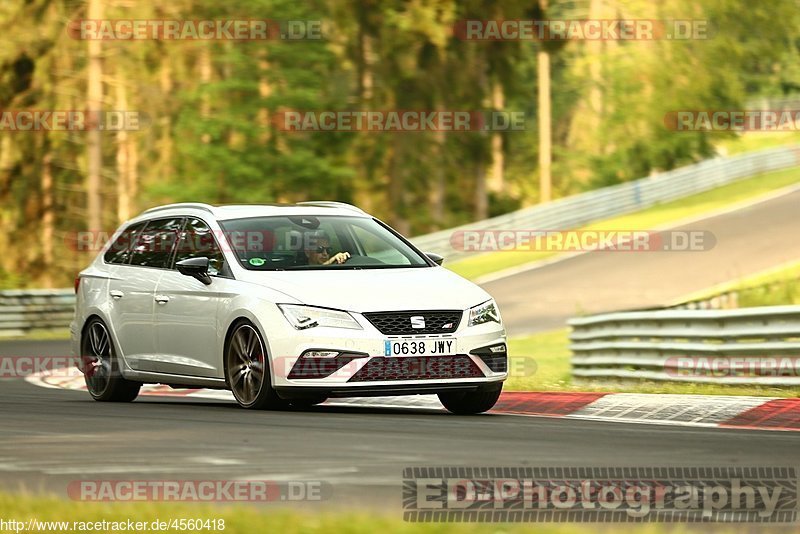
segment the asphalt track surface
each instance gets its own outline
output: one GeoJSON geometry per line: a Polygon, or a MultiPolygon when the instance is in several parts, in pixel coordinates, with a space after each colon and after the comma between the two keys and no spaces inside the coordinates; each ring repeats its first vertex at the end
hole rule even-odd
{"type": "MultiPolygon", "coordinates": [[[[711,232],[716,238],[716,245],[708,251],[650,252],[599,251],[582,254],[482,285],[497,301],[510,335],[519,335],[563,327],[567,319],[580,313],[593,313],[668,305],[687,294],[791,261],[800,259],[800,190],[741,210],[699,221],[676,229],[683,230],[701,230],[711,232]]],[[[638,230],[634,228],[620,228],[617,230],[638,230]]]]}
{"type": "MultiPolygon", "coordinates": [[[[141,397],[135,403],[120,405],[93,402],[85,392],[40,388],[19,379],[0,380],[0,489],[50,492],[67,498],[66,486],[74,480],[173,479],[238,479],[320,481],[330,485],[331,493],[325,501],[300,505],[315,508],[371,507],[401,513],[402,468],[410,466],[753,466],[797,466],[800,462],[800,433],[632,424],[496,414],[462,417],[427,410],[336,407],[324,406],[298,412],[250,412],[224,401],[163,397],[141,397]]],[[[496,295],[513,332],[559,325],[580,305],[589,311],[656,304],[677,295],[798,257],[800,192],[752,208],[692,225],[692,229],[707,229],[717,234],[718,246],[709,253],[588,254],[486,285],[496,295]]],[[[0,342],[0,355],[65,355],[69,349],[64,341],[0,342]]]]}
{"type": "Polygon", "coordinates": [[[327,500],[299,506],[338,509],[356,507],[401,511],[402,468],[412,466],[663,466],[667,467],[726,466],[796,466],[800,458],[800,433],[656,426],[493,414],[469,417],[404,409],[366,409],[323,406],[301,412],[249,412],[227,402],[173,398],[143,397],[131,404],[119,405],[93,402],[85,392],[39,388],[20,380],[0,382],[0,489],[46,491],[66,497],[69,482],[77,480],[188,480],[235,479],[320,481],[332,488],[327,500]]]}

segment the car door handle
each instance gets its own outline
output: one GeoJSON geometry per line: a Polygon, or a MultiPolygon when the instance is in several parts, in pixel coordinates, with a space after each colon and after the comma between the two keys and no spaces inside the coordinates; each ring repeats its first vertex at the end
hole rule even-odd
{"type": "Polygon", "coordinates": [[[160,304],[165,304],[169,302],[170,301],[170,297],[165,295],[156,295],[155,297],[155,301],[160,304]]]}
{"type": "Polygon", "coordinates": [[[111,290],[110,292],[109,290],[109,295],[114,299],[116,300],[121,299],[124,295],[125,294],[121,291],[117,290],[111,290]]]}

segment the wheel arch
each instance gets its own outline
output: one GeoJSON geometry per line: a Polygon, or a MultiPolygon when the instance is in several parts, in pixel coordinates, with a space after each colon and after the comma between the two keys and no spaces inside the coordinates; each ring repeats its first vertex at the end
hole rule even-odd
{"type": "Polygon", "coordinates": [[[236,328],[243,324],[249,324],[253,326],[259,334],[263,342],[269,367],[270,386],[274,387],[275,383],[274,376],[273,361],[273,357],[268,337],[263,326],[249,310],[241,310],[229,320],[223,339],[222,350],[222,366],[226,385],[230,387],[227,364],[227,355],[229,342],[236,328]]]}
{"type": "Polygon", "coordinates": [[[86,333],[88,325],[95,319],[101,321],[108,332],[114,350],[115,356],[121,360],[120,370],[125,378],[126,373],[130,368],[124,352],[118,340],[116,332],[111,321],[97,310],[92,310],[87,313],[80,330],[80,336],[78,340],[78,350],[80,351],[82,347],[84,336],[86,333]]]}

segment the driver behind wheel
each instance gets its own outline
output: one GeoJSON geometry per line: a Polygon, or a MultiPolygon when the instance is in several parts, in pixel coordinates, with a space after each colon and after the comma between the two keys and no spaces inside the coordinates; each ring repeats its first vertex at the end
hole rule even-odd
{"type": "Polygon", "coordinates": [[[308,237],[305,241],[305,253],[308,259],[308,265],[322,265],[341,264],[347,261],[350,257],[349,252],[339,252],[331,257],[332,250],[329,237],[323,232],[318,232],[308,237]]]}

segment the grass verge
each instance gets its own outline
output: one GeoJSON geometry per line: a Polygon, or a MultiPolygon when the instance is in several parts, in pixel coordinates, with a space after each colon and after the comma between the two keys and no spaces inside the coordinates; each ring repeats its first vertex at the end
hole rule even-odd
{"type": "MultiPolygon", "coordinates": [[[[757,176],[688,197],[662,204],[634,213],[603,220],[581,228],[579,230],[649,230],[714,211],[770,192],[800,182],[800,169],[795,168],[757,176]]],[[[558,256],[560,252],[521,252],[508,251],[483,254],[444,265],[466,279],[473,279],[502,270],[558,256]]]]}
{"type": "Polygon", "coordinates": [[[728,282],[682,297],[679,302],[685,302],[705,300],[723,295],[736,294],[739,307],[748,307],[782,305],[800,305],[800,260],[769,269],[752,275],[728,282]]]}
{"type": "Polygon", "coordinates": [[[574,381],[571,376],[568,329],[562,329],[509,340],[509,379],[505,384],[504,391],[571,391],[682,394],[764,396],[777,397],[797,397],[800,392],[800,388],[784,388],[757,386],[740,386],[709,384],[679,383],[656,381],[612,380],[608,379],[592,381],[586,380],[574,381]]]}
{"type": "MultiPolygon", "coordinates": [[[[96,503],[74,502],[48,497],[0,493],[0,508],[3,520],[27,521],[35,519],[41,528],[18,531],[23,532],[47,531],[56,532],[78,532],[91,530],[75,528],[73,522],[92,523],[103,522],[124,524],[129,520],[152,525],[153,521],[167,521],[185,519],[220,520],[224,521],[224,529],[184,530],[167,529],[163,530],[143,529],[138,532],[223,532],[227,534],[250,534],[260,532],[274,532],[284,534],[309,534],[320,533],[371,534],[375,532],[410,533],[459,533],[468,534],[489,532],[509,534],[533,532],[534,525],[522,523],[407,523],[402,520],[399,498],[396,512],[379,513],[359,512],[317,512],[267,509],[254,506],[220,506],[162,503],[96,503]],[[69,522],[69,528],[43,528],[42,522],[69,522]]],[[[605,533],[630,532],[645,534],[696,532],[698,528],[679,524],[620,524],[536,523],[535,532],[559,534],[601,532],[605,533]]],[[[703,525],[703,532],[736,532],[742,525],[703,525]]],[[[90,531],[113,532],[110,528],[94,528],[90,531]]],[[[12,528],[5,532],[16,532],[12,528]]]]}
{"type": "Polygon", "coordinates": [[[757,132],[747,132],[732,138],[724,139],[716,143],[718,153],[731,155],[738,154],[793,144],[800,142],[800,133],[792,131],[774,132],[759,131],[757,132]]]}
{"type": "Polygon", "coordinates": [[[58,340],[70,340],[70,332],[68,328],[64,328],[62,329],[52,329],[54,330],[36,329],[32,330],[25,334],[14,336],[6,336],[0,337],[0,341],[13,340],[26,340],[35,341],[58,340]]]}

